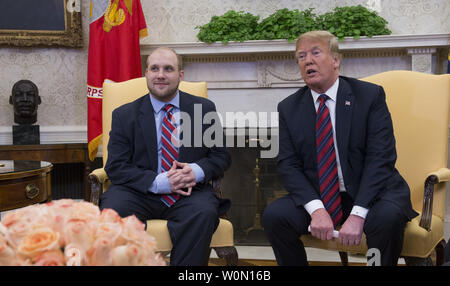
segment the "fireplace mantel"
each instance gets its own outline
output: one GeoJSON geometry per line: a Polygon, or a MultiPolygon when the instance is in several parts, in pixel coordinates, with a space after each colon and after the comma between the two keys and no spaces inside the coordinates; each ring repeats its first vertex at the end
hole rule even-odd
{"type": "MultiPolygon", "coordinates": [[[[141,45],[141,54],[147,55],[151,49],[158,46],[162,46],[174,48],[180,55],[187,56],[216,55],[251,54],[269,53],[292,52],[295,50],[295,42],[290,42],[286,40],[255,40],[257,41],[231,42],[224,44],[220,42],[209,44],[201,42],[171,43],[149,44],[141,45]]],[[[341,51],[367,50],[380,49],[403,49],[423,47],[433,48],[450,47],[450,34],[429,34],[427,35],[391,35],[367,37],[361,37],[356,40],[350,37],[347,37],[339,43],[341,51]]]]}

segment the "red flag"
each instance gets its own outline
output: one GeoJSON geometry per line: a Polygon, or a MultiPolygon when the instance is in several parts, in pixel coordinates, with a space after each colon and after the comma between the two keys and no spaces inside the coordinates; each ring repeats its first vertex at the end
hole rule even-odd
{"type": "Polygon", "coordinates": [[[101,141],[102,129],[102,85],[104,80],[107,79],[117,82],[128,80],[142,76],[139,39],[148,35],[140,0],[91,0],[90,7],[89,44],[87,86],[88,122],[88,141],[89,157],[91,161],[95,159],[96,154],[101,141]]]}

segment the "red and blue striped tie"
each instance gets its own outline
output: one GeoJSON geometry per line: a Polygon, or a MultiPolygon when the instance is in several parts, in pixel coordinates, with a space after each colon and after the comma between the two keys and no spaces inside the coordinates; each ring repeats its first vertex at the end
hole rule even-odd
{"type": "MultiPolygon", "coordinates": [[[[161,151],[161,173],[168,171],[172,167],[173,161],[178,159],[178,140],[176,134],[175,126],[176,124],[172,113],[174,105],[170,104],[166,104],[163,109],[165,110],[166,114],[164,117],[161,130],[161,143],[162,147],[161,151]]],[[[166,194],[161,196],[161,200],[169,207],[173,205],[179,198],[178,194],[166,194]]]]}
{"type": "Polygon", "coordinates": [[[337,170],[336,155],[333,137],[333,131],[328,107],[324,104],[329,97],[323,93],[319,97],[320,103],[317,113],[316,120],[316,145],[320,194],[323,204],[333,220],[334,226],[337,226],[341,221],[343,214],[342,215],[341,198],[339,192],[339,182],[337,170]]]}

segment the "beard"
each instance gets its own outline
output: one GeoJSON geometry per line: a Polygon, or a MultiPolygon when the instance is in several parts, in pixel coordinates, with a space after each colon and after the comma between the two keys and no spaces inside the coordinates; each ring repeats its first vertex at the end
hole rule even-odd
{"type": "Polygon", "coordinates": [[[171,99],[171,97],[175,95],[178,89],[179,84],[179,80],[176,84],[176,85],[171,86],[170,84],[166,89],[161,90],[154,87],[153,85],[149,86],[149,90],[151,94],[152,95],[159,99],[164,101],[166,99],[171,99]]]}

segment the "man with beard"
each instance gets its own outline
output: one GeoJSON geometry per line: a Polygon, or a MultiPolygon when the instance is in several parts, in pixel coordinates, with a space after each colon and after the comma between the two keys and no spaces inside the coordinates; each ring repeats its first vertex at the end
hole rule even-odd
{"type": "MultiPolygon", "coordinates": [[[[134,214],[144,223],[150,219],[168,219],[168,228],[173,246],[170,257],[170,265],[204,265],[208,258],[210,241],[219,221],[219,216],[227,211],[230,206],[230,201],[217,198],[209,181],[222,176],[231,163],[231,158],[224,145],[208,147],[204,144],[195,147],[192,134],[185,134],[189,128],[184,129],[184,122],[180,122],[180,113],[187,114],[193,124],[194,112],[201,112],[201,119],[207,112],[217,113],[214,103],[207,99],[194,96],[178,90],[178,86],[184,75],[181,58],[171,48],[157,48],[148,56],[145,74],[150,93],[113,111],[110,137],[108,147],[108,157],[105,169],[112,184],[100,198],[100,209],[109,208],[116,210],[122,218],[134,214]],[[183,145],[178,142],[186,143],[185,137],[193,141],[183,145]]],[[[203,123],[200,127],[202,135],[212,125],[203,123]]]]}
{"type": "Polygon", "coordinates": [[[38,106],[41,102],[37,86],[33,82],[29,80],[20,80],[13,85],[12,92],[8,102],[14,106],[14,122],[20,124],[28,124],[26,125],[34,124],[37,120],[37,112],[38,106]]]}

